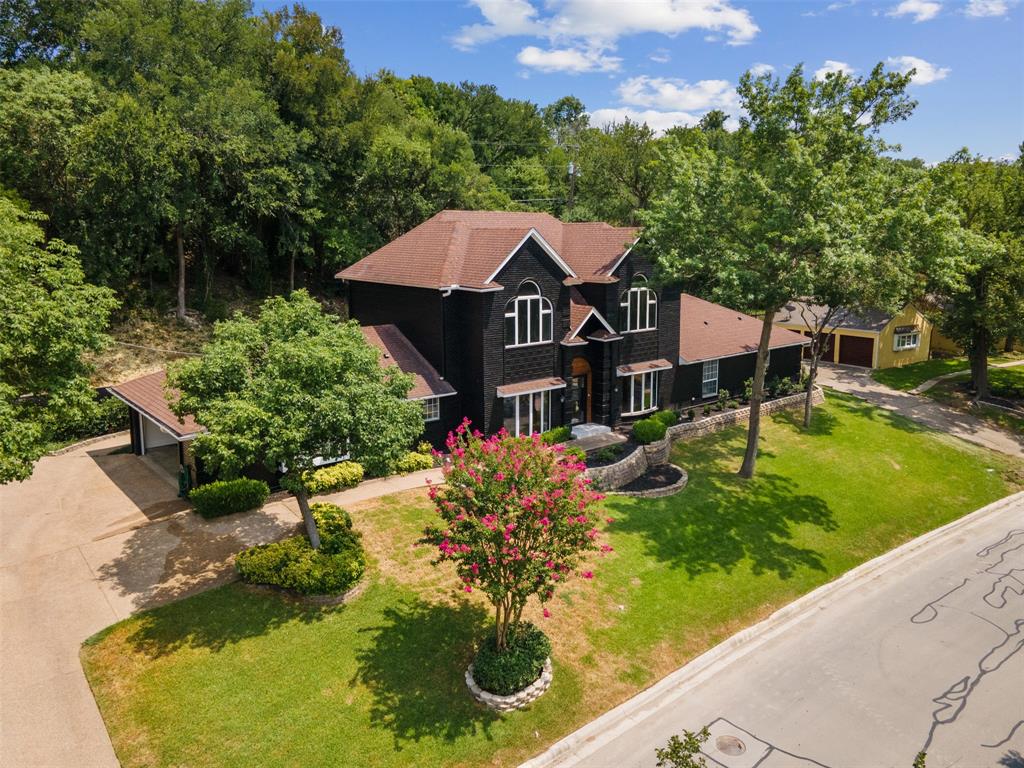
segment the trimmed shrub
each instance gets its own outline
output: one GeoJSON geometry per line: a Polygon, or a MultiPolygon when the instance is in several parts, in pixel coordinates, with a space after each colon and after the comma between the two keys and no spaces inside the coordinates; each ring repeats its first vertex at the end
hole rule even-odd
{"type": "Polygon", "coordinates": [[[742,398],[743,402],[748,403],[752,397],[753,387],[753,378],[747,378],[743,384],[743,391],[742,398]]]}
{"type": "Polygon", "coordinates": [[[696,413],[695,409],[691,408],[687,410],[687,418],[690,422],[694,421],[696,417],[696,413]]]}
{"type": "Polygon", "coordinates": [[[426,469],[431,469],[434,465],[433,455],[416,452],[408,452],[405,456],[398,460],[395,466],[395,471],[400,474],[405,474],[426,469]]]}
{"type": "Polygon", "coordinates": [[[358,485],[364,477],[364,469],[362,465],[356,462],[344,461],[336,464],[318,469],[306,475],[304,481],[309,495],[315,495],[333,492],[358,485]]]}
{"type": "Polygon", "coordinates": [[[679,419],[679,415],[675,410],[666,409],[657,412],[651,417],[665,424],[666,427],[670,427],[678,423],[679,419]]]}
{"type": "Polygon", "coordinates": [[[542,440],[549,445],[568,442],[572,439],[571,427],[566,425],[562,425],[541,433],[542,440]]]}
{"type": "Polygon", "coordinates": [[[235,566],[242,579],[249,583],[270,585],[292,590],[301,594],[339,594],[348,590],[359,580],[365,569],[365,557],[358,533],[353,529],[350,515],[336,504],[316,503],[310,506],[321,537],[321,549],[314,550],[304,535],[273,543],[255,546],[243,551],[236,557],[235,566]]]}
{"type": "Polygon", "coordinates": [[[473,677],[480,688],[494,694],[507,696],[522,690],[537,680],[543,671],[544,664],[551,652],[551,643],[545,634],[532,623],[524,622],[509,631],[508,648],[503,652],[498,652],[495,637],[489,636],[480,646],[473,663],[473,677]]]}
{"type": "Polygon", "coordinates": [[[732,399],[726,402],[726,407],[730,409],[735,409],[739,408],[739,403],[736,399],[732,399]]]}
{"type": "Polygon", "coordinates": [[[667,427],[663,422],[653,418],[646,418],[638,421],[633,424],[632,431],[633,437],[637,443],[644,445],[658,441],[664,438],[667,431],[667,427]]]}
{"type": "Polygon", "coordinates": [[[430,442],[424,441],[420,441],[415,448],[415,452],[418,453],[433,456],[433,447],[430,442]]]}
{"type": "Polygon", "coordinates": [[[269,496],[269,487],[264,481],[246,478],[240,478],[231,480],[214,482],[197,487],[190,492],[189,499],[195,511],[205,518],[213,518],[245,511],[261,507],[269,496]]]}
{"type": "Polygon", "coordinates": [[[703,406],[702,412],[704,416],[709,416],[711,413],[711,406],[712,405],[708,404],[703,406]]]}

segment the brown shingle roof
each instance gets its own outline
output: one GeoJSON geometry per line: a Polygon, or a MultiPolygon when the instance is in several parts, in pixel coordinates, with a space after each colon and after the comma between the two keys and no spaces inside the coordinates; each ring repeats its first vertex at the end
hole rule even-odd
{"type": "MultiPolygon", "coordinates": [[[[889,324],[893,316],[878,310],[866,310],[860,313],[840,307],[831,318],[827,324],[829,331],[833,328],[880,332],[889,324]]],[[[816,323],[826,316],[830,308],[826,305],[819,305],[803,301],[792,301],[785,306],[775,315],[774,322],[783,324],[804,326],[806,321],[803,313],[807,313],[807,320],[816,323]]]]}
{"type": "Polygon", "coordinates": [[[556,377],[544,378],[508,384],[496,387],[496,392],[498,397],[504,398],[516,395],[524,394],[548,390],[558,389],[566,387],[566,383],[563,379],[556,377]]]}
{"type": "Polygon", "coordinates": [[[438,214],[339,273],[336,277],[351,280],[440,289],[454,286],[481,289],[502,287],[489,279],[531,230],[535,230],[558,256],[584,282],[606,282],[609,273],[637,237],[637,229],[613,227],[603,222],[564,223],[547,213],[445,210],[438,214]]]}
{"type": "Polygon", "coordinates": [[[430,364],[394,324],[361,327],[368,343],[377,348],[381,353],[380,361],[382,365],[397,365],[402,372],[414,374],[414,384],[408,396],[409,399],[420,399],[430,397],[440,397],[455,394],[455,390],[450,383],[441,378],[434,367],[430,364]]]}
{"type": "MultiPolygon", "coordinates": [[[[177,438],[184,438],[202,431],[202,427],[189,414],[182,420],[173,413],[165,396],[166,372],[162,370],[108,388],[114,394],[167,429],[177,438]]],[[[166,392],[175,400],[179,397],[179,392],[173,389],[166,392]]]]}
{"type": "MultiPolygon", "coordinates": [[[[680,294],[680,357],[683,364],[747,353],[756,352],[759,343],[762,324],[761,320],[723,306],[709,302],[688,294],[680,294]]],[[[770,339],[770,347],[774,348],[807,343],[807,339],[800,334],[781,328],[773,328],[770,339]]]]}

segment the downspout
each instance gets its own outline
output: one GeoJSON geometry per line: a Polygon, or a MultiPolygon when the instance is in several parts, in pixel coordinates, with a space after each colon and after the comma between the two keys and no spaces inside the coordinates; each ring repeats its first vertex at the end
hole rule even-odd
{"type": "Polygon", "coordinates": [[[450,296],[452,292],[452,288],[441,288],[441,296],[442,300],[441,309],[442,337],[442,345],[443,345],[441,362],[442,364],[442,369],[440,373],[441,379],[447,381],[447,347],[446,324],[446,304],[444,299],[450,296]]]}

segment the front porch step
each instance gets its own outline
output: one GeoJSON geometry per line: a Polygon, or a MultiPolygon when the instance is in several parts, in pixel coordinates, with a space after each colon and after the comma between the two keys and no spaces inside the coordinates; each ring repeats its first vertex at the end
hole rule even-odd
{"type": "Polygon", "coordinates": [[[586,452],[598,450],[613,445],[624,443],[627,439],[625,436],[609,430],[608,432],[600,433],[581,438],[576,439],[567,444],[573,447],[578,448],[586,452]]]}
{"type": "Polygon", "coordinates": [[[605,434],[612,431],[609,426],[593,423],[581,423],[573,426],[571,431],[574,438],[578,439],[590,437],[596,435],[605,434]]]}

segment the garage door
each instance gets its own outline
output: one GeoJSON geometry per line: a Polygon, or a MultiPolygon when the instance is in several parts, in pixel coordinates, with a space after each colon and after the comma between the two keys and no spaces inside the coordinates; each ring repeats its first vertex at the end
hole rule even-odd
{"type": "Polygon", "coordinates": [[[839,349],[839,363],[843,364],[867,367],[871,367],[873,362],[873,352],[875,340],[870,338],[843,335],[840,340],[839,349]]]}
{"type": "MultiPolygon", "coordinates": [[[[820,362],[835,362],[834,358],[835,346],[835,334],[829,334],[823,338],[822,352],[820,358],[820,362]]],[[[805,359],[810,358],[811,353],[809,345],[803,347],[802,355],[805,359]]],[[[806,337],[812,337],[812,332],[804,330],[802,334],[806,337]]]]}

